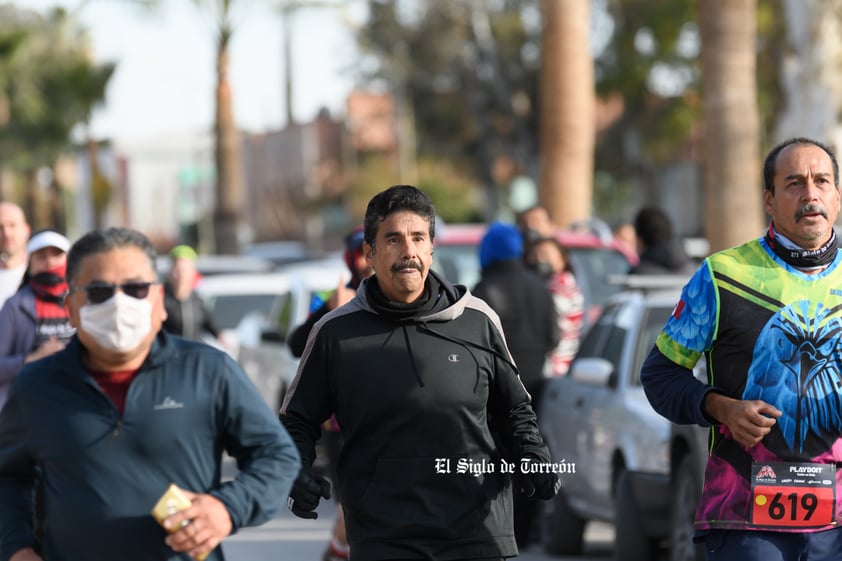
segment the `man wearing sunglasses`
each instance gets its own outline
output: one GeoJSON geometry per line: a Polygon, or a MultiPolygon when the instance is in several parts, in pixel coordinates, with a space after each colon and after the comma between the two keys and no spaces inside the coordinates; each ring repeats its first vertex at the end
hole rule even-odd
{"type": "Polygon", "coordinates": [[[13,383],[8,402],[0,417],[0,558],[4,561],[70,560],[139,561],[184,559],[183,552],[197,559],[222,560],[221,540],[240,527],[261,524],[276,514],[298,472],[300,461],[294,445],[240,368],[228,355],[201,343],[169,335],[160,329],[164,318],[163,291],[155,276],[155,251],[143,234],[122,227],[88,233],[71,246],[67,259],[68,313],[78,332],[63,351],[24,366],[13,383]],[[182,489],[192,505],[169,516],[160,527],[150,512],[171,483],[182,489]],[[45,483],[46,530],[42,543],[36,543],[32,530],[32,486],[36,473],[41,473],[45,483]],[[235,479],[221,483],[222,452],[233,456],[241,470],[235,479]]]}

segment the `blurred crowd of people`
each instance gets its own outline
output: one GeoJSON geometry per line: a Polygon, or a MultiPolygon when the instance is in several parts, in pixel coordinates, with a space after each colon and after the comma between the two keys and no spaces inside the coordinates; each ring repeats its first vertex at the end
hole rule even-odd
{"type": "MultiPolygon", "coordinates": [[[[405,326],[416,321],[422,331],[446,316],[458,324],[478,321],[459,319],[464,307],[481,309],[480,321],[494,325],[490,340],[472,342],[431,330],[433,345],[464,346],[477,361],[477,351],[490,352],[492,368],[503,379],[494,407],[509,403],[492,417],[516,424],[493,428],[506,433],[507,449],[495,450],[495,438],[481,436],[490,426],[451,444],[455,448],[515,460],[550,461],[534,420],[545,380],[566,374],[576,353],[585,323],[585,300],[568,253],[557,238],[558,229],[525,184],[507,200],[508,213],[489,225],[478,248],[482,278],[471,290],[450,283],[429,268],[433,251],[435,212],[427,196],[410,186],[395,186],[373,198],[364,222],[347,234],[344,255],[349,274],[326,299],[315,304],[307,321],[292,332],[287,341],[293,355],[302,357],[303,365],[284,403],[276,428],[268,432],[266,407],[246,415],[242,408],[256,405],[244,373],[219,351],[213,354],[197,341],[221,335],[195,288],[200,280],[195,249],[182,244],[169,251],[171,269],[159,282],[152,247],[141,233],[122,228],[88,233],[75,243],[53,229],[32,233],[22,210],[12,203],[0,202],[0,408],[24,367],[33,362],[29,379],[50,378],[57,363],[38,360],[56,355],[72,367],[88,371],[90,381],[116,408],[115,420],[124,417],[138,398],[128,391],[140,372],[158,366],[153,359],[175,364],[190,377],[222,367],[235,373],[231,407],[215,414],[251,417],[243,426],[221,421],[233,442],[257,431],[279,464],[271,469],[274,491],[288,496],[291,511],[310,519],[320,499],[330,496],[330,483],[311,472],[310,438],[317,434],[329,454],[332,485],[343,484],[339,457],[356,453],[346,443],[373,437],[357,432],[369,423],[354,404],[365,395],[357,387],[350,396],[341,393],[341,378],[323,378],[329,368],[344,368],[333,355],[345,347],[344,338],[358,330],[388,333],[402,325],[393,362],[406,352],[421,392],[461,391],[427,369],[428,339],[408,333],[405,326]],[[367,310],[350,330],[336,319],[356,309],[367,310]],[[302,455],[305,468],[298,472],[298,455],[302,455]],[[382,317],[383,324],[370,324],[374,317],[382,317]],[[330,332],[330,344],[319,338],[330,332]],[[412,347],[425,350],[416,356],[412,347]]],[[[43,483],[56,470],[84,489],[81,474],[45,464],[40,450],[23,452],[15,443],[37,437],[21,416],[21,409],[46,400],[27,385],[16,390],[11,411],[0,416],[0,500],[14,495],[3,479],[27,461],[36,503],[30,519],[16,531],[32,526],[32,539],[10,538],[23,552],[15,561],[39,559],[46,551],[66,545],[44,529],[57,512],[43,483]]],[[[195,504],[186,516],[171,512],[166,546],[207,556],[236,525],[259,523],[273,512],[267,495],[233,499],[214,487],[220,482],[180,476],[177,467],[160,479],[178,480],[195,504]],[[207,528],[201,536],[178,525],[187,520],[207,528]],[[228,501],[258,509],[242,518],[228,501]]],[[[668,216],[657,208],[645,208],[637,215],[627,244],[640,254],[640,262],[629,273],[681,271],[689,262],[674,238],[668,216]]],[[[492,526],[512,524],[514,543],[523,548],[535,539],[541,499],[550,498],[558,489],[557,476],[537,478],[531,474],[512,474],[512,510],[486,522],[492,526]]],[[[346,533],[346,513],[338,501],[338,515],[322,561],[346,560],[354,543],[346,533]]],[[[351,518],[358,536],[371,532],[379,546],[359,542],[362,550],[398,552],[421,536],[406,536],[396,542],[365,524],[357,511],[351,518]]],[[[499,551],[502,558],[514,551],[510,542],[499,536],[492,547],[457,538],[464,551],[499,551]]],[[[154,408],[183,408],[182,399],[194,399],[183,392],[165,396],[154,408]]],[[[372,358],[373,347],[348,359],[388,369],[388,365],[372,358]]],[[[406,403],[407,410],[422,413],[434,403],[425,400],[406,403]]],[[[27,512],[0,508],[0,525],[11,516],[27,512]]],[[[499,170],[512,183],[517,169],[499,170]]],[[[242,447],[231,453],[249,455],[257,452],[242,447]]],[[[69,549],[83,552],[86,546],[74,542],[69,549]]],[[[440,481],[419,475],[427,486],[440,481]]],[[[208,453],[198,447],[193,453],[202,458],[208,453]]],[[[27,485],[14,487],[14,492],[26,492],[27,485]]],[[[449,361],[460,362],[452,348],[449,361]]],[[[107,547],[120,549],[115,537],[107,547]]],[[[432,451],[441,442],[429,441],[432,451]]],[[[328,376],[346,376],[342,370],[328,376]]]]}

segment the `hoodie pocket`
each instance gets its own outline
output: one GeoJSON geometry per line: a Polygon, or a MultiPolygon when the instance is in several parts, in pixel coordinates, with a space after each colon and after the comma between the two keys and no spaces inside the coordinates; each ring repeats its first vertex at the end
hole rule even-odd
{"type": "Polygon", "coordinates": [[[458,458],[450,458],[450,473],[437,473],[437,458],[386,458],[378,459],[372,476],[358,503],[349,505],[353,508],[360,525],[367,527],[367,534],[386,538],[423,537],[430,541],[456,539],[476,535],[489,512],[495,492],[488,487],[499,488],[499,475],[487,473],[476,476],[470,473],[457,473],[458,458]]]}

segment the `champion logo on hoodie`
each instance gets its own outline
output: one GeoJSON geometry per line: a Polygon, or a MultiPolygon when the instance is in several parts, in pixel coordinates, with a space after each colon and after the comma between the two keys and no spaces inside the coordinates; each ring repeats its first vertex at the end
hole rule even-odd
{"type": "Polygon", "coordinates": [[[452,363],[457,363],[461,362],[462,358],[461,355],[455,354],[452,354],[448,355],[447,360],[452,363]]]}

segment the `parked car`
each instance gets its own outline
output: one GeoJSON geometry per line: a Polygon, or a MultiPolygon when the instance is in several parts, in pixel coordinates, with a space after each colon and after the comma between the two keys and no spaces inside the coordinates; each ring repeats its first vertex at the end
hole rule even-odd
{"type": "Polygon", "coordinates": [[[245,257],[257,258],[269,261],[277,266],[306,261],[314,258],[313,253],[309,250],[304,242],[293,240],[282,240],[284,241],[261,242],[249,244],[243,247],[240,254],[245,257]]]}
{"type": "MultiPolygon", "coordinates": [[[[708,456],[710,430],[694,425],[680,425],[672,424],[671,428],[670,443],[670,533],[669,537],[670,551],[670,561],[704,561],[706,557],[703,546],[694,544],[692,540],[695,530],[695,511],[702,491],[705,467],[708,456]]],[[[703,380],[707,380],[704,368],[696,368],[696,376],[703,380]]]]}
{"type": "Polygon", "coordinates": [[[274,410],[279,410],[297,370],[299,359],[292,354],[286,341],[291,332],[305,321],[308,315],[319,307],[337,287],[342,279],[347,280],[350,274],[342,259],[323,259],[292,264],[284,267],[277,273],[289,279],[289,294],[288,305],[277,314],[266,319],[249,318],[240,325],[237,332],[240,343],[239,362],[248,375],[255,379],[265,379],[270,372],[273,384],[265,399],[274,410]]]}
{"type": "MultiPolygon", "coordinates": [[[[621,287],[609,282],[609,277],[626,274],[632,264],[636,264],[637,258],[622,242],[591,231],[562,231],[557,232],[556,237],[561,245],[567,249],[575,275],[583,292],[588,313],[587,326],[594,320],[600,309],[610,296],[618,292],[621,287]]],[[[480,279],[481,271],[478,252],[479,245],[487,228],[486,224],[442,224],[436,233],[432,268],[454,283],[463,284],[472,289],[480,279]]]]}
{"type": "Polygon", "coordinates": [[[242,366],[268,405],[275,410],[279,396],[283,393],[283,380],[277,368],[261,369],[253,367],[248,349],[252,333],[264,326],[276,323],[292,306],[293,291],[291,279],[282,273],[242,273],[204,277],[197,287],[197,291],[209,309],[214,322],[221,331],[221,337],[230,353],[242,366]]]}
{"type": "MultiPolygon", "coordinates": [[[[658,288],[648,289],[642,277],[628,277],[638,288],[626,288],[608,300],[597,320],[583,340],[567,376],[548,380],[538,407],[539,424],[555,461],[575,465],[575,474],[562,475],[562,488],[556,498],[547,504],[543,539],[546,552],[558,555],[575,555],[582,552],[584,524],[591,519],[615,523],[616,559],[620,561],[644,561],[656,558],[661,547],[668,547],[670,536],[683,540],[692,536],[692,518],[701,488],[699,470],[706,457],[703,430],[697,427],[675,427],[650,407],[638,376],[643,362],[679,297],[679,285],[667,289],[665,278],[658,279],[658,288]]],[[[672,548],[681,561],[693,559],[691,546],[672,548]]]]}
{"type": "Polygon", "coordinates": [[[232,354],[258,389],[266,402],[273,410],[279,409],[284,395],[296,372],[298,359],[292,356],[285,342],[290,331],[305,320],[316,302],[335,289],[343,272],[347,273],[344,263],[335,259],[297,264],[271,273],[251,273],[211,276],[203,279],[197,289],[209,308],[216,324],[223,332],[223,339],[228,342],[232,354]]]}
{"type": "MultiPolygon", "coordinates": [[[[269,260],[254,256],[232,255],[200,254],[196,260],[196,269],[202,277],[225,274],[240,273],[254,273],[269,272],[274,268],[274,264],[269,260]]],[[[157,272],[160,278],[166,278],[173,262],[168,254],[157,256],[156,265],[157,272]]]]}

